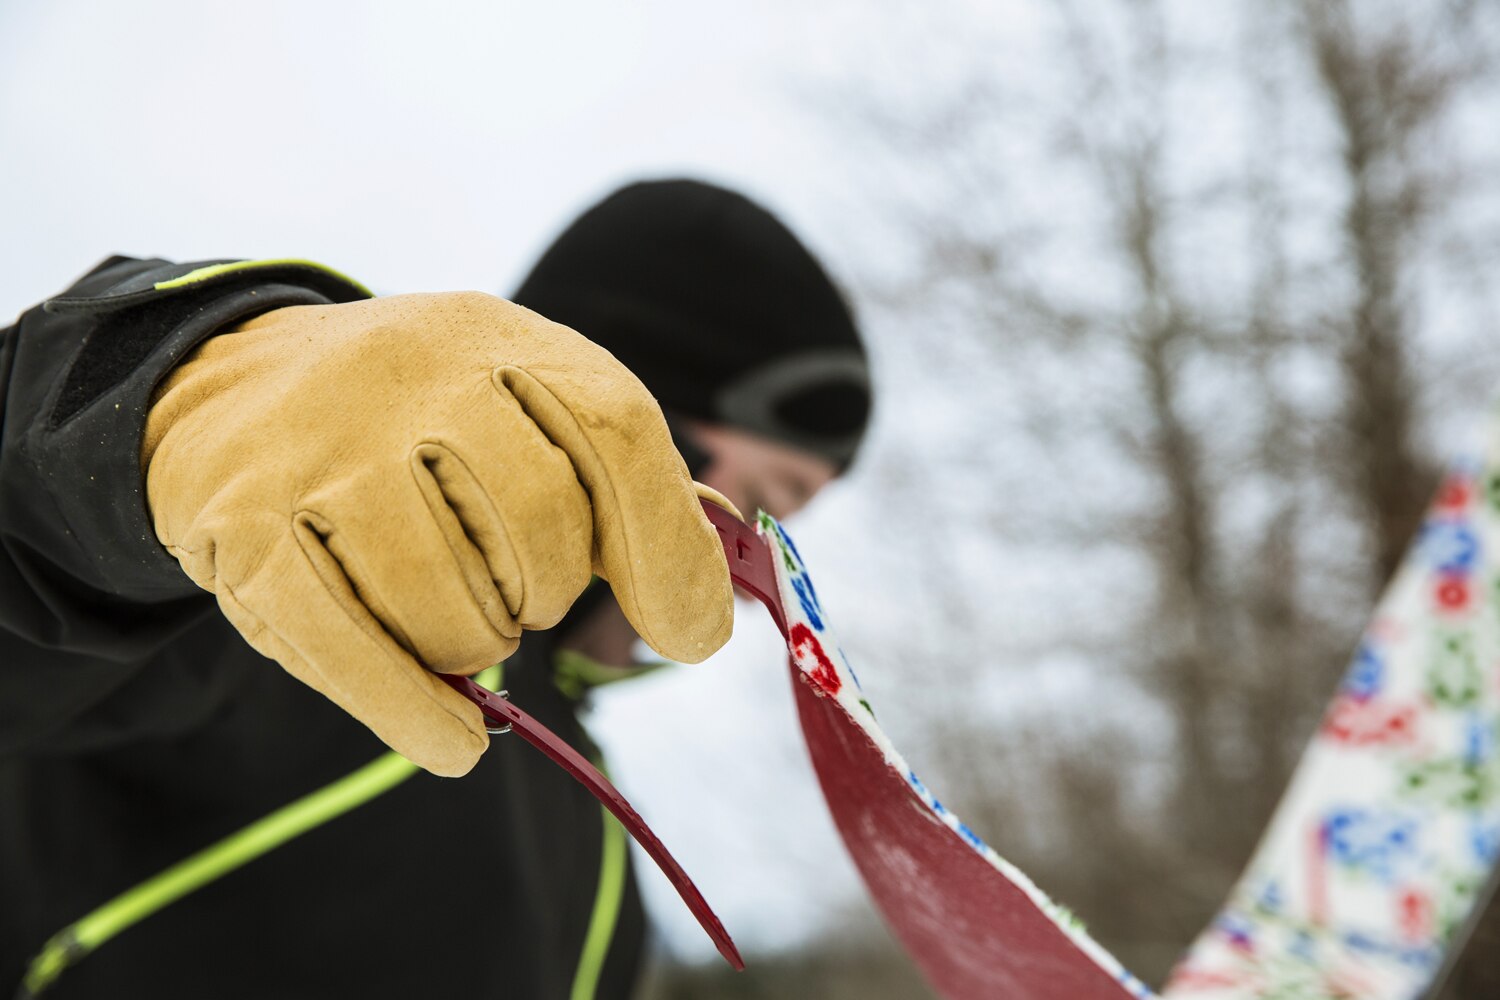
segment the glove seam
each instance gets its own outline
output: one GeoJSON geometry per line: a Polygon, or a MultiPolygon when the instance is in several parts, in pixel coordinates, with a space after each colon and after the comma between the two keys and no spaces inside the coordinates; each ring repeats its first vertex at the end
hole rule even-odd
{"type": "MultiPolygon", "coordinates": [[[[478,554],[499,600],[509,616],[517,634],[509,637],[492,622],[485,612],[483,603],[470,587],[466,586],[480,614],[498,637],[508,643],[516,640],[524,630],[520,623],[520,615],[530,588],[514,541],[515,535],[506,519],[469,465],[455,449],[441,441],[427,437],[413,445],[408,454],[408,469],[416,480],[416,465],[426,465],[417,454],[419,449],[426,447],[440,449],[462,469],[476,488],[475,492],[485,502],[491,516],[502,532],[520,573],[517,581],[520,592],[514,611],[506,600],[502,583],[494,578],[483,550],[470,534],[468,528],[449,503],[449,508],[465,539],[478,554]]],[[[416,483],[418,493],[429,516],[434,521],[459,574],[463,575],[462,562],[442,528],[420,483],[416,483]]],[[[436,476],[428,470],[438,494],[448,500],[436,476]]]]}
{"type": "Polygon", "coordinates": [[[97,588],[148,598],[180,595],[180,589],[166,579],[166,571],[182,572],[156,535],[145,486],[146,474],[139,467],[139,453],[150,396],[157,384],[199,344],[250,315],[293,304],[327,304],[326,298],[314,290],[275,282],[259,289],[224,289],[177,320],[149,351],[87,403],[57,422],[54,418],[79,358],[101,329],[90,330],[41,401],[40,411],[48,415],[26,432],[21,455],[42,492],[46,493],[80,566],[88,568],[84,581],[97,588]],[[59,463],[60,454],[81,446],[100,456],[99,475],[81,483],[85,491],[113,490],[113,495],[95,500],[106,522],[81,533],[46,468],[59,463]],[[149,388],[135,383],[144,367],[161,367],[149,388]],[[113,453],[124,444],[129,446],[128,457],[113,453]],[[102,425],[85,427],[84,420],[103,421],[102,425]],[[102,409],[113,400],[116,414],[102,409]]]}
{"type": "MultiPolygon", "coordinates": [[[[360,596],[360,591],[343,560],[328,547],[326,539],[338,531],[333,521],[318,511],[308,507],[300,507],[292,513],[289,525],[290,533],[303,557],[332,600],[342,608],[345,603],[328,583],[318,563],[308,551],[303,527],[316,535],[323,551],[337,568],[355,603],[365,611],[368,622],[360,622],[355,616],[346,614],[369,638],[378,642],[383,635],[416,659],[415,644],[398,622],[386,623],[360,596]]],[[[372,581],[367,589],[375,590],[374,596],[384,608],[391,608],[390,603],[380,593],[372,581]]],[[[359,568],[358,553],[350,551],[350,556],[359,568]]],[[[373,581],[372,575],[365,571],[360,574],[364,579],[373,581]]]]}
{"type": "MultiPolygon", "coordinates": [[[[515,394],[505,382],[505,372],[515,372],[523,376],[546,394],[573,425],[579,437],[589,447],[591,462],[601,470],[607,470],[607,466],[599,455],[592,439],[571,408],[539,377],[520,365],[506,364],[494,367],[490,381],[498,393],[503,387],[505,395],[510,397],[527,417],[549,441],[568,457],[576,478],[589,499],[594,517],[593,529],[595,537],[591,543],[596,558],[600,547],[597,538],[599,531],[597,512],[599,505],[594,494],[595,490],[580,476],[577,462],[571,454],[548,435],[546,429],[515,394]]],[[[648,635],[649,625],[645,622],[632,586],[631,597],[636,606],[637,614],[630,617],[638,635],[652,647],[658,648],[654,635],[648,635]],[[638,625],[634,619],[642,619],[638,625]]],[[[630,533],[619,527],[620,547],[626,568],[632,565],[630,533]]],[[[618,499],[611,476],[606,471],[601,477],[604,489],[608,491],[611,509],[618,510],[618,499]]],[[[618,602],[620,593],[610,584],[618,602]]]]}
{"type": "MultiPolygon", "coordinates": [[[[308,550],[304,534],[294,529],[298,518],[304,515],[316,518],[323,525],[327,526],[326,534],[331,535],[337,530],[333,521],[320,513],[309,508],[299,508],[292,521],[293,527],[292,535],[301,556],[333,602],[344,612],[345,617],[377,645],[388,641],[393,644],[420,669],[427,673],[436,675],[441,672],[430,669],[421,659],[415,650],[416,644],[398,623],[387,623],[371,609],[359,595],[359,590],[341,558],[324,544],[322,548],[339,572],[343,584],[354,598],[351,612],[320,570],[317,562],[308,550]]],[[[323,528],[310,522],[305,522],[308,528],[322,537],[324,533],[323,528]]],[[[393,607],[389,601],[380,596],[380,603],[387,608],[393,607]]],[[[373,581],[373,575],[364,572],[363,577],[373,581]]],[[[495,633],[508,643],[512,638],[495,633]]]]}

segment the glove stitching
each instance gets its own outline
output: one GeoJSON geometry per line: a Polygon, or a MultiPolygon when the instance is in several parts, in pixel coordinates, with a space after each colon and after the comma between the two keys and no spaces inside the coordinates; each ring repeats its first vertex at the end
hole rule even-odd
{"type": "MultiPolygon", "coordinates": [[[[337,530],[332,521],[311,508],[300,508],[291,515],[290,529],[299,549],[328,594],[346,615],[353,622],[374,641],[383,637],[391,640],[415,657],[415,644],[397,622],[384,620],[395,616],[388,612],[390,606],[372,581],[364,589],[387,614],[383,617],[375,613],[361,593],[343,560],[328,547],[327,540],[337,530]],[[316,538],[322,552],[337,570],[342,583],[353,598],[352,605],[366,612],[364,617],[349,613],[351,604],[325,576],[319,562],[307,550],[310,541],[306,536],[309,532],[316,538]]],[[[364,569],[356,553],[351,551],[347,554],[361,579],[372,580],[372,576],[364,569]]]]}

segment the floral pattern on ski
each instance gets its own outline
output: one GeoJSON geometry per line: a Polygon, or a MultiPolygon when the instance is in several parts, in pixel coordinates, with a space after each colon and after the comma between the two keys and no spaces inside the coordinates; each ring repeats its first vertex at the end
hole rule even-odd
{"type": "Polygon", "coordinates": [[[1447,944],[1469,922],[1490,878],[1500,839],[1500,434],[1492,434],[1484,458],[1457,463],[1443,482],[1416,540],[1379,606],[1266,834],[1224,909],[1176,969],[1163,994],[1176,1000],[1327,1000],[1356,997],[1372,1000],[1412,1000],[1425,992],[1442,966],[1447,944]]]}

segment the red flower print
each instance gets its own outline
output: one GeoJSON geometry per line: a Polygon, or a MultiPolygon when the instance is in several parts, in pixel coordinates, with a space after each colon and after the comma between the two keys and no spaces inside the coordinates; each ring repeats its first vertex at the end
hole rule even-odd
{"type": "Polygon", "coordinates": [[[1407,941],[1422,942],[1433,935],[1433,903],[1427,895],[1415,888],[1409,888],[1400,893],[1397,902],[1399,927],[1407,941]]]}
{"type": "Polygon", "coordinates": [[[842,683],[818,638],[806,624],[798,622],[792,626],[788,643],[789,648],[794,658],[800,662],[804,661],[803,650],[810,650],[816,664],[813,669],[807,672],[811,680],[824,692],[835,696],[841,688],[842,683]]]}
{"type": "Polygon", "coordinates": [[[1319,733],[1322,737],[1347,746],[1408,744],[1415,736],[1416,712],[1410,705],[1393,706],[1381,701],[1362,702],[1346,695],[1341,695],[1334,701],[1324,719],[1319,733]]]}
{"type": "Polygon", "coordinates": [[[1471,484],[1465,479],[1451,474],[1440,485],[1434,503],[1435,510],[1451,512],[1461,510],[1469,504],[1472,494],[1471,484]]]}
{"type": "Polygon", "coordinates": [[[1437,603],[1443,610],[1454,611],[1463,610],[1468,606],[1470,599],[1470,588],[1467,578],[1454,574],[1444,574],[1439,577],[1435,591],[1437,603]]]}

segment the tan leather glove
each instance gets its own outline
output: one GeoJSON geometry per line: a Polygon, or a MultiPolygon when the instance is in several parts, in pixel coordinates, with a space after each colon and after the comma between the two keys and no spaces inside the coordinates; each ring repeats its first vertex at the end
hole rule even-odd
{"type": "Polygon", "coordinates": [[[205,342],[163,382],[149,413],[143,451],[149,505],[159,539],[255,648],[356,716],[390,746],[435,774],[467,773],[488,744],[481,713],[427,670],[470,674],[507,657],[522,631],[554,626],[595,573],[606,579],[638,635],[665,657],[695,663],[719,648],[732,629],[732,592],[722,551],[654,399],[609,353],[574,332],[504,300],[475,292],[398,296],[337,305],[279,308],[205,342]]]}

